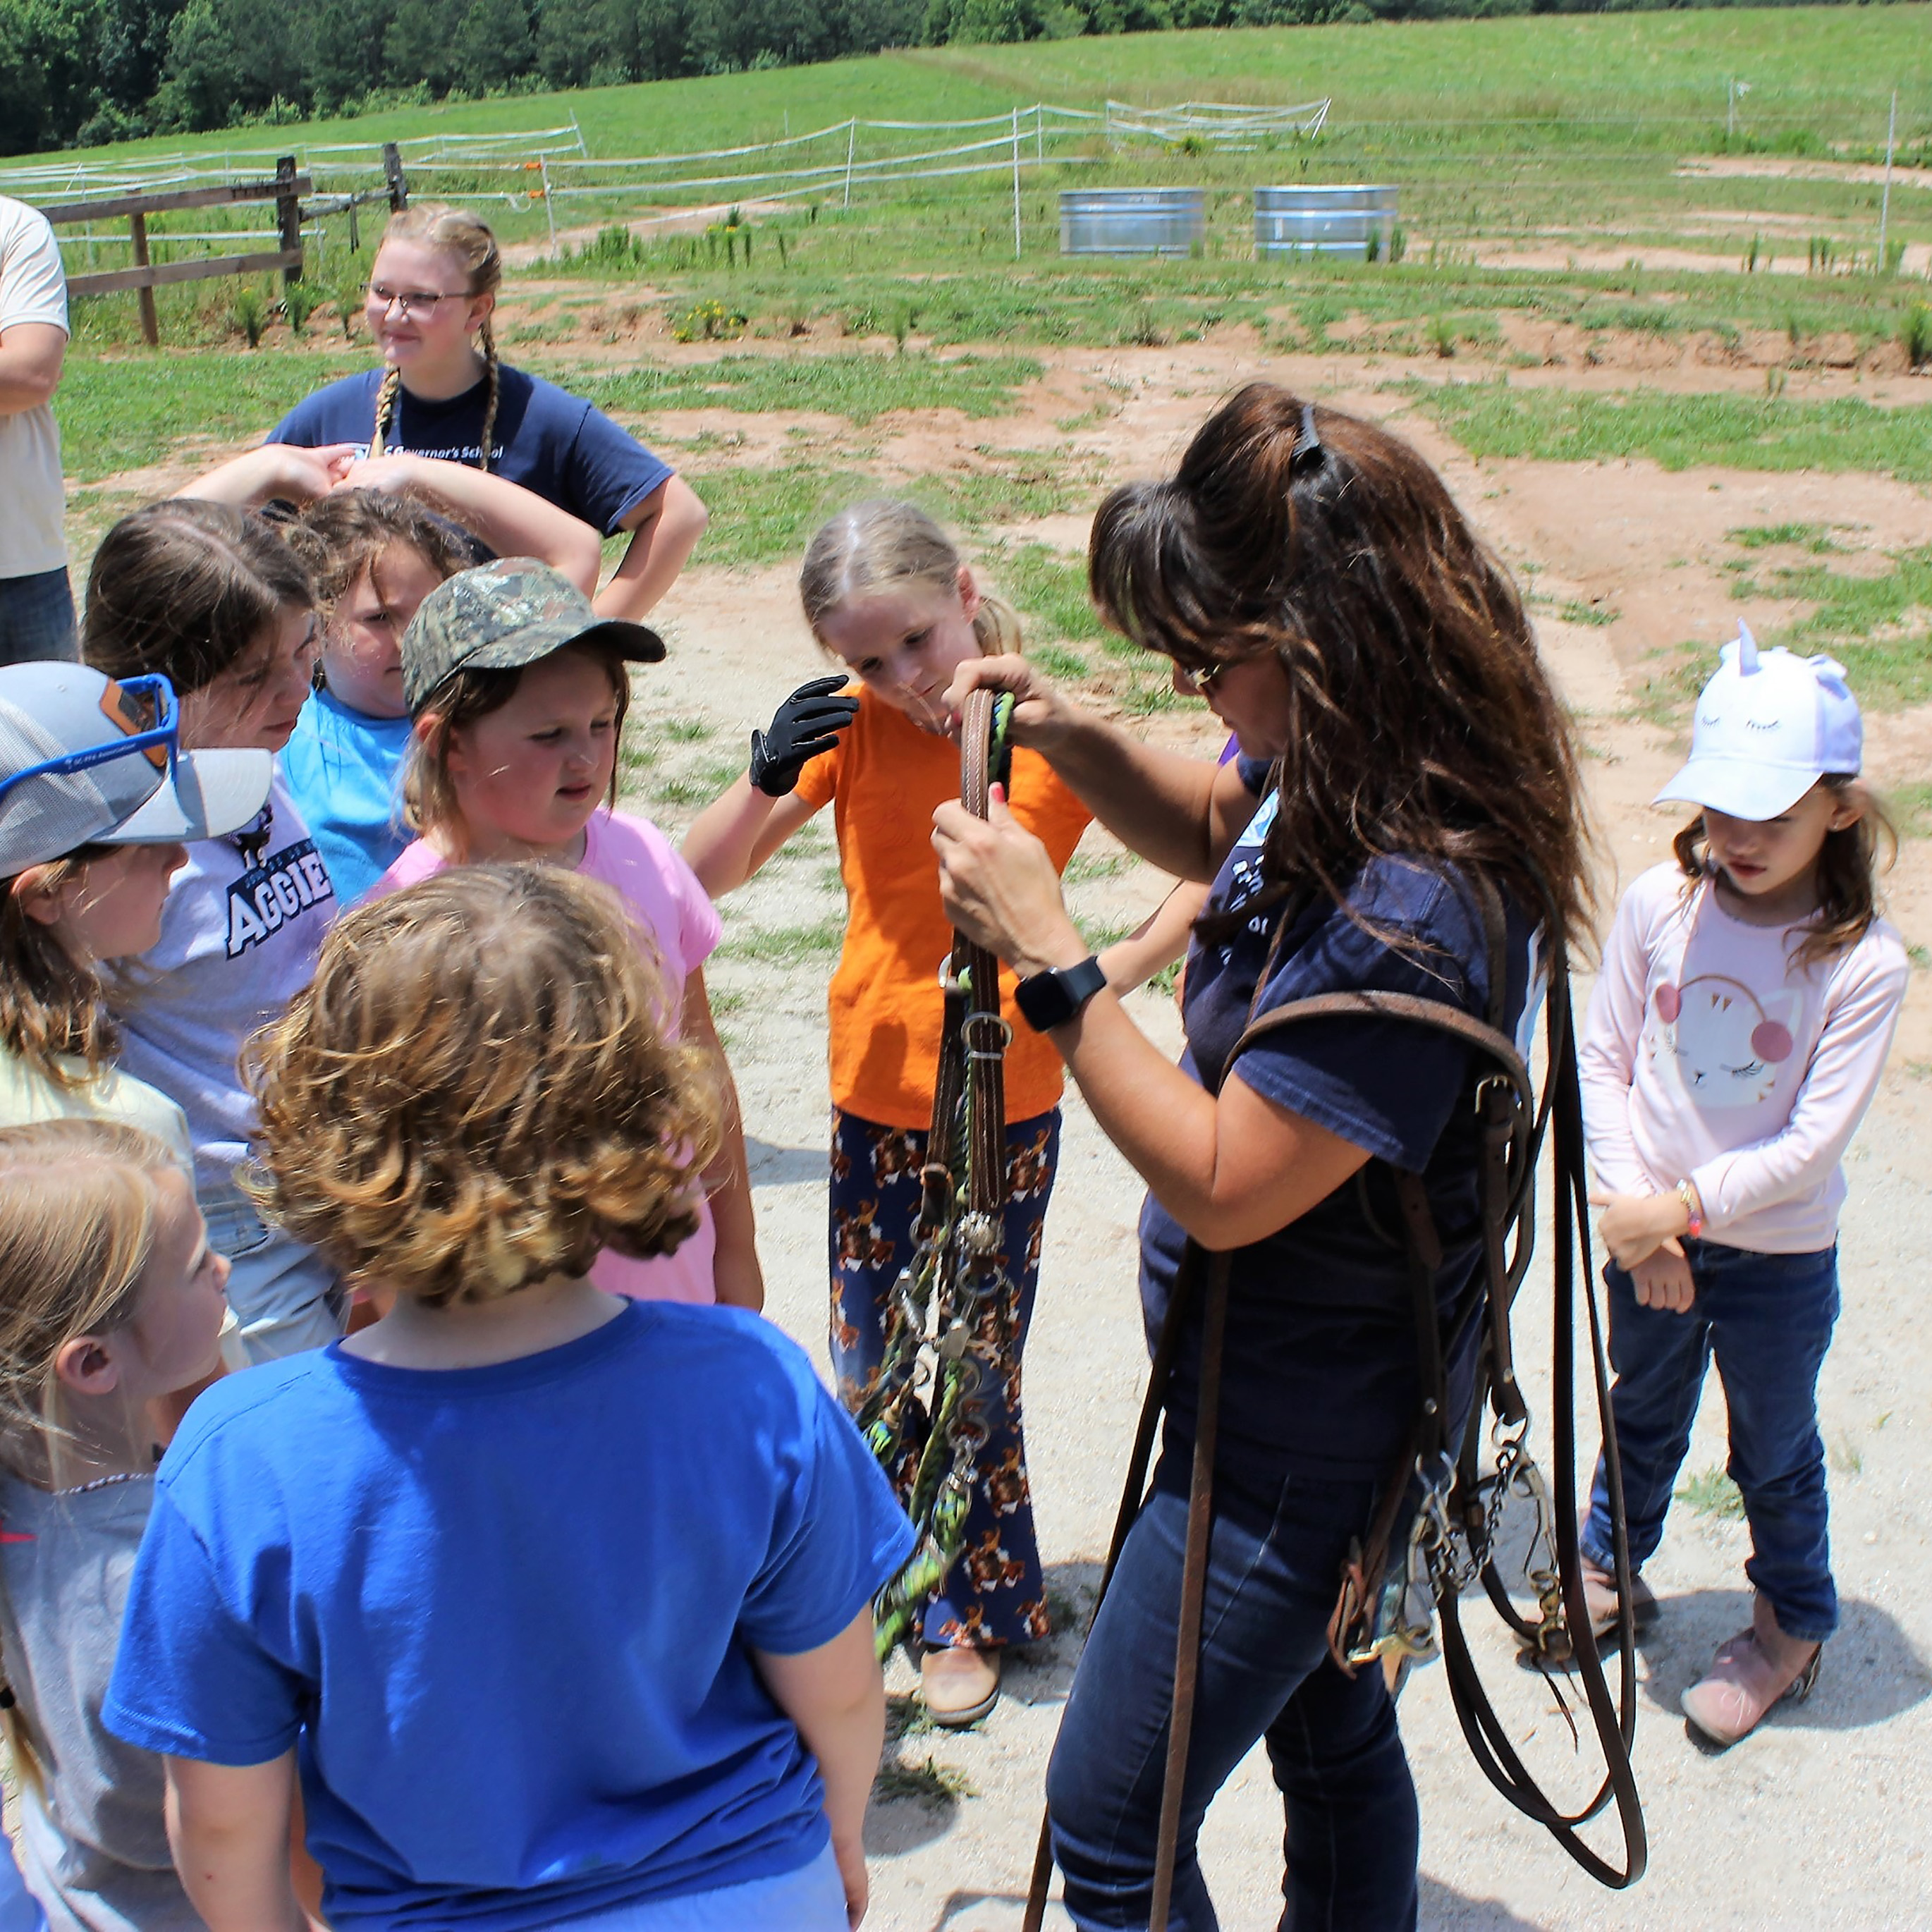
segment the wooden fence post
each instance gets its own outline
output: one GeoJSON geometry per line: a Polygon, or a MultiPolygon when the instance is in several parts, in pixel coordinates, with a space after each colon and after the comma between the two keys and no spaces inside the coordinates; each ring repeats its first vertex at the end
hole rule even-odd
{"type": "MultiPolygon", "coordinates": [[[[152,285],[143,285],[138,289],[138,301],[143,340],[150,346],[158,346],[159,340],[158,316],[152,285]]],[[[137,267],[147,267],[150,260],[145,214],[136,211],[129,215],[134,262],[137,267]]]]}
{"type": "Polygon", "coordinates": [[[407,206],[408,190],[398,144],[391,141],[382,145],[383,165],[392,212],[399,212],[407,206]]]}
{"type": "MultiPolygon", "coordinates": [[[[300,250],[303,246],[299,201],[294,188],[297,164],[292,154],[278,158],[276,167],[276,202],[279,246],[284,250],[300,250]]],[[[302,280],[303,268],[299,262],[285,267],[283,272],[285,288],[302,280]]]]}

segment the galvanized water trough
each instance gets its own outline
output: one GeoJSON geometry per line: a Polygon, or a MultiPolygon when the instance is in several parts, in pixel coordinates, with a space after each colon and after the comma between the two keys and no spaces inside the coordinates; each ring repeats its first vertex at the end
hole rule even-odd
{"type": "Polygon", "coordinates": [[[1171,187],[1062,191],[1060,196],[1061,254],[1072,255],[1188,255],[1204,243],[1204,195],[1202,188],[1171,187]]]}
{"type": "Polygon", "coordinates": [[[1397,188],[1393,185],[1303,185],[1257,188],[1255,191],[1255,250],[1257,256],[1317,254],[1367,257],[1372,236],[1380,259],[1389,259],[1397,212],[1397,188]]]}

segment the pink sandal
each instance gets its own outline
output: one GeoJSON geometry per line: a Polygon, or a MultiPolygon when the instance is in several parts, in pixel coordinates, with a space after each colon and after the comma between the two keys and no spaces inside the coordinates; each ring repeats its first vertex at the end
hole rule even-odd
{"type": "Polygon", "coordinates": [[[1705,1677],[1682,1693],[1681,1704],[1693,1728],[1712,1744],[1727,1748],[1750,1733],[1780,1702],[1801,1701],[1810,1694],[1817,1679],[1822,1645],[1793,1640],[1779,1629],[1767,1600],[1761,1594],[1754,1600],[1753,1626],[1721,1646],[1705,1677]]]}

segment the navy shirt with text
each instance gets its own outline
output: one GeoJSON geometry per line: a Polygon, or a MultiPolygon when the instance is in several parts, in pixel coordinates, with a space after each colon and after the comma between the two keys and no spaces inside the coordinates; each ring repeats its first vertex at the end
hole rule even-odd
{"type": "MultiPolygon", "coordinates": [[[[616,533],[625,518],[674,474],[671,467],[590,403],[520,369],[500,364],[500,400],[492,436],[490,470],[574,515],[607,536],[616,533]]],[[[385,439],[385,448],[474,466],[478,460],[489,389],[487,376],[456,397],[433,402],[400,390],[385,439]]],[[[270,433],[269,442],[312,448],[342,442],[368,446],[374,437],[376,399],[386,372],[375,368],[328,385],[300,402],[270,433]]]]}
{"type": "MultiPolygon", "coordinates": [[[[1220,1424],[1222,1456],[1259,1474],[1305,1472],[1347,1480],[1384,1478],[1418,1406],[1419,1391],[1410,1276],[1390,1178],[1372,1167],[1275,1234],[1233,1254],[1220,1424]]],[[[1447,1312],[1468,1285],[1478,1262],[1477,1137],[1468,1107],[1472,1050],[1449,1034],[1398,1018],[1310,1019],[1271,1033],[1240,1057],[1231,1077],[1388,1163],[1423,1175],[1447,1255],[1437,1282],[1438,1306],[1447,1312]]],[[[1391,858],[1370,863],[1352,884],[1348,905],[1368,924],[1419,942],[1420,952],[1396,949],[1323,896],[1296,913],[1256,1009],[1258,1013],[1319,994],[1370,988],[1421,995],[1485,1018],[1490,973],[1483,921],[1474,895],[1451,869],[1391,858]]],[[[1195,940],[1186,971],[1184,1071],[1214,1087],[1240,1036],[1282,908],[1277,902],[1259,910],[1226,944],[1195,940]]],[[[1142,1296],[1150,1345],[1160,1332],[1186,1240],[1182,1229],[1150,1196],[1142,1214],[1142,1296]]],[[[1270,794],[1222,866],[1209,911],[1236,911],[1260,890],[1262,847],[1276,802],[1270,794]]],[[[1510,906],[1507,920],[1505,1026],[1521,1046],[1534,1012],[1534,942],[1528,922],[1510,906]]],[[[1198,1307],[1177,1364],[1169,1402],[1169,1439],[1191,1443],[1199,1374],[1198,1307]]],[[[1466,1405],[1478,1324],[1451,1373],[1452,1408],[1466,1405]]],[[[1258,794],[1268,782],[1267,766],[1242,759],[1242,778],[1258,794]]]]}

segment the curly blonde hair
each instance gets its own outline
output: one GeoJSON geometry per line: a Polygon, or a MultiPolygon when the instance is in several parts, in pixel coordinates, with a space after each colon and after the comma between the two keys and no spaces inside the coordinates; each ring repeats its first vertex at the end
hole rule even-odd
{"type": "Polygon", "coordinates": [[[677,1006],[648,942],[611,889],[556,866],[456,867],[345,916],[329,934],[312,985],[248,1046],[243,1066],[260,1112],[252,1186],[268,1213],[358,1286],[380,1283],[434,1306],[487,1301],[560,1274],[583,1274],[604,1247],[640,1259],[671,1252],[698,1228],[701,1172],[719,1144],[722,1086],[710,1056],[666,1037],[677,1006]]]}

